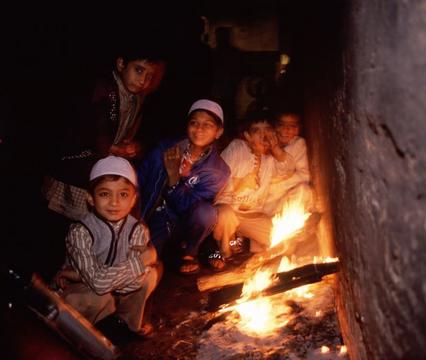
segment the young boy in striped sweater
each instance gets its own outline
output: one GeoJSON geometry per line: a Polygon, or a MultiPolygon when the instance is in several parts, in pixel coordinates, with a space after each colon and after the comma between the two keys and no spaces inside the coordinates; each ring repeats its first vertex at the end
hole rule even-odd
{"type": "Polygon", "coordinates": [[[152,325],[143,321],[144,310],[147,299],[158,284],[161,274],[161,268],[158,264],[156,250],[151,244],[148,229],[143,223],[135,219],[130,213],[137,199],[137,179],[135,171],[126,159],[114,156],[109,156],[98,161],[91,170],[88,198],[92,210],[79,221],[72,224],[66,239],[67,263],[61,271],[56,275],[55,282],[62,290],[63,299],[94,324],[112,314],[116,314],[120,321],[124,322],[130,330],[138,335],[145,336],[153,332],[152,325]]]}

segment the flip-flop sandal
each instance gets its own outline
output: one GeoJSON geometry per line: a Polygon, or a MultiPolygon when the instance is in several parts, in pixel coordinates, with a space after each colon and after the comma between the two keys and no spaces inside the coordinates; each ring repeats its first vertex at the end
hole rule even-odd
{"type": "Polygon", "coordinates": [[[208,262],[212,269],[213,270],[217,272],[223,271],[225,269],[226,265],[225,259],[221,253],[219,252],[221,251],[216,250],[215,252],[211,253],[208,257],[208,262]]]}
{"type": "Polygon", "coordinates": [[[182,263],[179,269],[179,272],[184,275],[189,275],[198,273],[200,270],[200,265],[197,259],[184,259],[186,258],[182,259],[182,263]],[[189,266],[190,270],[186,270],[189,266]]]}
{"type": "Polygon", "coordinates": [[[154,328],[152,324],[150,323],[146,323],[144,324],[143,324],[140,330],[135,333],[139,336],[138,337],[149,339],[147,338],[151,338],[155,336],[154,328]]]}
{"type": "Polygon", "coordinates": [[[238,236],[234,239],[230,240],[229,245],[230,245],[230,249],[233,254],[239,254],[243,252],[244,250],[244,242],[243,244],[244,239],[242,237],[238,236]]]}

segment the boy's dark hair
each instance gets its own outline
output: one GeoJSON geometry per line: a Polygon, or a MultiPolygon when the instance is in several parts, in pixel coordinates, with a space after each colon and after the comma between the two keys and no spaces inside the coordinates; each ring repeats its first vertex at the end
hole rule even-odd
{"type": "Polygon", "coordinates": [[[266,108],[261,108],[263,109],[259,109],[253,110],[247,113],[241,124],[240,132],[242,133],[249,130],[252,124],[254,124],[262,122],[266,122],[271,125],[272,125],[272,120],[270,111],[266,108]]]}
{"type": "Polygon", "coordinates": [[[117,181],[121,178],[123,178],[126,182],[126,183],[131,185],[135,188],[135,192],[137,190],[133,183],[126,178],[122,176],[118,175],[103,175],[96,178],[89,182],[88,187],[87,189],[90,195],[94,196],[95,189],[101,182],[106,181],[117,181]]]}
{"type": "Polygon", "coordinates": [[[279,119],[284,116],[293,116],[297,118],[298,120],[299,125],[301,126],[301,115],[299,112],[290,110],[281,110],[283,111],[278,111],[274,112],[272,117],[273,125],[275,126],[279,125],[279,119]]]}

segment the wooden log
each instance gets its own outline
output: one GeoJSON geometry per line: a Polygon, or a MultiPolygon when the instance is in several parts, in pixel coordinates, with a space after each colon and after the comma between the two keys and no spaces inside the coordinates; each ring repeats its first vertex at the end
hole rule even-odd
{"type": "MultiPolygon", "coordinates": [[[[339,261],[334,262],[317,264],[310,264],[285,272],[277,273],[278,280],[271,286],[265,289],[259,294],[256,296],[270,296],[301,286],[321,281],[323,276],[335,273],[339,270],[339,261]]],[[[222,305],[231,303],[240,298],[242,293],[243,283],[233,284],[222,288],[209,293],[207,310],[212,311],[217,310],[222,305]]]]}
{"type": "Polygon", "coordinates": [[[313,213],[307,220],[303,229],[287,240],[263,252],[254,255],[245,263],[234,269],[211,275],[203,276],[197,279],[197,284],[198,288],[201,292],[218,288],[228,285],[240,283],[253,276],[255,272],[259,269],[268,267],[273,269],[274,273],[277,270],[282,256],[287,255],[291,255],[295,247],[300,243],[305,241],[314,234],[321,217],[320,213],[313,213]]]}

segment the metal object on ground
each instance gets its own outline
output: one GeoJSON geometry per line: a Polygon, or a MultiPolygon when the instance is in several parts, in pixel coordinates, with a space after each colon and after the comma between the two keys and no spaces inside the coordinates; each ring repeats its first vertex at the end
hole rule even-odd
{"type": "Polygon", "coordinates": [[[117,348],[98,330],[85,318],[73,308],[64,302],[58,294],[49,289],[42,279],[38,274],[33,274],[29,282],[24,280],[14,271],[9,268],[8,273],[9,281],[13,282],[13,286],[20,294],[20,300],[52,329],[56,332],[66,341],[79,353],[89,359],[100,359],[109,360],[116,359],[119,355],[117,348]]]}

